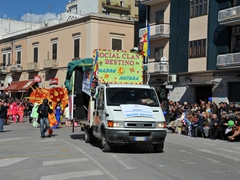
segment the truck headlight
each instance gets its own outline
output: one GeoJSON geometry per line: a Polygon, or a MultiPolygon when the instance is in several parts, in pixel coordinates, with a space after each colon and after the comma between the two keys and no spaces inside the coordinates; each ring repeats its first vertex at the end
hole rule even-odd
{"type": "Polygon", "coordinates": [[[108,123],[108,127],[124,127],[124,123],[122,122],[118,122],[110,121],[109,119],[108,123]]]}
{"type": "Polygon", "coordinates": [[[165,128],[166,127],[166,123],[164,122],[156,122],[155,124],[157,125],[154,127],[159,128],[165,128]]]}
{"type": "Polygon", "coordinates": [[[124,123],[120,122],[114,122],[113,128],[114,127],[124,127],[124,123]]]}

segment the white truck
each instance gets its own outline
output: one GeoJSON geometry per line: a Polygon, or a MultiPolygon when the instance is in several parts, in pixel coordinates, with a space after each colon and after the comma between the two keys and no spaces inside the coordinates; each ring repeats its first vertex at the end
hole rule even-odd
{"type": "Polygon", "coordinates": [[[92,74],[91,79],[96,79],[91,81],[91,90],[92,94],[89,98],[89,103],[83,107],[88,107],[88,117],[80,120],[79,121],[83,127],[85,134],[85,143],[91,143],[96,142],[97,138],[101,140],[102,148],[102,152],[109,152],[113,146],[132,144],[152,145],[155,152],[161,152],[163,151],[166,134],[165,125],[165,119],[156,93],[154,88],[147,85],[143,85],[142,68],[142,61],[141,57],[133,53],[117,53],[105,51],[100,55],[101,51],[97,51],[94,57],[96,58],[92,74]],[[110,59],[109,57],[112,57],[116,59],[110,59]],[[130,59],[134,59],[133,63],[130,59]],[[119,62],[117,58],[121,59],[119,62]],[[110,55],[106,53],[112,53],[110,55]]]}

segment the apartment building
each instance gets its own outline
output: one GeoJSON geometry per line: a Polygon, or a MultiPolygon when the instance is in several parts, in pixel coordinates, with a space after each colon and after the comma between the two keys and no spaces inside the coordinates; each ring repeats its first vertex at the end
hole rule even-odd
{"type": "Polygon", "coordinates": [[[170,0],[141,0],[139,8],[139,39],[146,31],[146,27],[148,23],[150,27],[150,54],[148,58],[147,62],[145,62],[148,68],[148,72],[150,75],[150,79],[149,84],[155,87],[160,99],[164,99],[167,92],[165,88],[167,80],[167,77],[169,73],[169,67],[168,63],[169,59],[169,46],[170,24],[170,0]],[[147,19],[147,24],[145,23],[147,19]]]}
{"type": "Polygon", "coordinates": [[[120,16],[123,18],[138,18],[138,0],[88,0],[86,4],[86,0],[72,0],[67,3],[66,8],[66,12],[76,14],[85,15],[89,13],[96,13],[109,15],[114,16],[120,16]]]}
{"type": "Polygon", "coordinates": [[[125,50],[130,50],[134,45],[134,31],[135,21],[123,19],[107,15],[92,13],[81,18],[52,26],[39,29],[0,40],[1,59],[0,60],[0,78],[2,86],[2,90],[9,93],[14,97],[19,97],[17,98],[28,96],[31,91],[31,87],[37,86],[47,88],[54,86],[64,87],[64,83],[66,74],[66,69],[68,62],[84,58],[93,56],[93,50],[98,48],[102,49],[125,50]]]}
{"type": "MultiPolygon", "coordinates": [[[[149,22],[155,21],[157,14],[153,9],[157,8],[158,12],[165,8],[164,14],[164,21],[169,18],[169,25],[170,31],[167,46],[162,56],[168,60],[169,68],[167,81],[172,87],[169,91],[169,96],[170,100],[183,102],[188,101],[192,103],[202,100],[211,100],[217,103],[222,102],[240,102],[240,95],[238,91],[240,88],[240,75],[239,70],[240,66],[240,50],[239,46],[240,38],[240,0],[224,0],[220,1],[210,0],[179,0],[175,1],[159,0],[142,0],[141,4],[147,5],[149,9],[149,22]],[[165,9],[167,2],[167,8],[165,9]]],[[[161,88],[164,81],[162,72],[152,73],[149,67],[150,79],[150,84],[156,79],[154,83],[158,80],[161,80],[157,84],[161,88]],[[154,73],[154,79],[151,78],[154,73]]],[[[153,49],[155,45],[152,38],[150,37],[151,54],[149,58],[149,65],[151,68],[152,59],[157,59],[157,55],[153,49]]],[[[164,41],[158,38],[155,43],[160,46],[164,41]]],[[[153,68],[157,68],[156,64],[153,68]]]]}

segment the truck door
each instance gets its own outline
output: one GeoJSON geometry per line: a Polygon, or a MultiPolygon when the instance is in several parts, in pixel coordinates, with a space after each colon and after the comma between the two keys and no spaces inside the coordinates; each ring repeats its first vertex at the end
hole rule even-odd
{"type": "Polygon", "coordinates": [[[105,117],[106,119],[105,110],[105,103],[104,88],[102,87],[100,88],[99,89],[98,95],[99,93],[97,100],[97,114],[95,126],[96,130],[94,133],[97,137],[101,138],[101,127],[102,123],[105,123],[105,117]]]}

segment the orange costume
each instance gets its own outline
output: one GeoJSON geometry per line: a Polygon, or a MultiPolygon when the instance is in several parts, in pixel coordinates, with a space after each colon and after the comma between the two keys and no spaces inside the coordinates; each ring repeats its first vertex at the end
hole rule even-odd
{"type": "Polygon", "coordinates": [[[19,120],[22,124],[23,120],[24,112],[25,106],[24,108],[23,104],[21,104],[18,106],[18,110],[19,120]]]}

